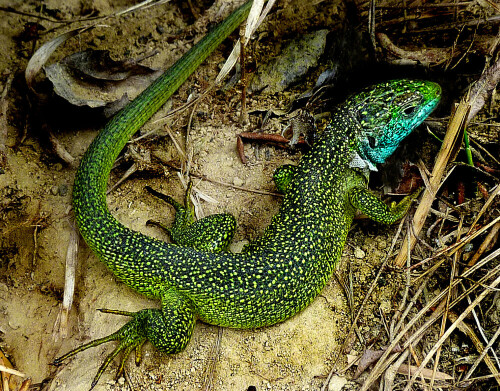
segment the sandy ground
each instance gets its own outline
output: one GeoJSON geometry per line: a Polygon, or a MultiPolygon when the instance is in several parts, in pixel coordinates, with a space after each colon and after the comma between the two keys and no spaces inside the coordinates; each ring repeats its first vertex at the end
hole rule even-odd
{"type": "MultiPolygon", "coordinates": [[[[86,351],[59,368],[48,365],[54,358],[83,343],[115,331],[125,322],[124,318],[97,312],[98,307],[133,311],[160,305],[120,284],[81,241],[79,249],[75,301],[69,316],[68,335],[64,339],[54,328],[62,299],[66,251],[73,224],[70,199],[75,167],[64,164],[49,150],[45,133],[35,121],[21,79],[32,45],[17,39],[26,23],[37,19],[11,13],[3,13],[0,19],[1,77],[5,81],[10,73],[17,75],[8,95],[7,169],[0,176],[0,188],[3,204],[0,270],[0,345],[18,369],[50,390],[87,390],[99,365],[112,348],[111,344],[86,351]],[[28,136],[20,143],[25,126],[28,136]]],[[[146,344],[142,364],[136,368],[131,358],[126,366],[127,378],[134,390],[200,390],[211,377],[216,390],[246,390],[253,385],[258,390],[318,390],[331,369],[333,360],[341,354],[340,367],[345,364],[345,353],[338,350],[345,336],[350,315],[343,290],[333,278],[320,296],[305,310],[285,323],[264,329],[246,331],[223,329],[219,355],[213,354],[219,330],[215,327],[198,323],[191,342],[185,351],[173,356],[162,355],[146,344]]],[[[232,90],[213,94],[199,105],[190,134],[194,154],[191,171],[212,179],[253,189],[273,192],[272,171],[281,164],[296,160],[300,157],[269,147],[255,148],[249,145],[246,150],[251,164],[241,165],[235,149],[236,133],[255,129],[255,118],[247,129],[238,123],[239,94],[232,90]]],[[[187,38],[181,32],[195,20],[176,2],[136,12],[124,17],[108,20],[105,24],[68,42],[54,53],[54,61],[70,53],[87,48],[109,49],[114,58],[135,57],[158,48],[159,54],[147,60],[145,64],[159,68],[166,68],[205,32],[201,21],[187,38]],[[164,34],[158,33],[158,26],[163,26],[164,34]],[[164,37],[181,34],[173,40],[164,37]]],[[[164,175],[134,175],[108,196],[110,209],[118,219],[130,228],[167,240],[157,228],[144,226],[148,219],[172,222],[172,210],[142,190],[147,185],[182,199],[183,189],[175,172],[166,170],[164,175]]],[[[195,179],[196,189],[215,199],[215,203],[201,203],[205,214],[228,212],[235,215],[239,223],[235,240],[237,244],[262,232],[279,206],[280,197],[257,194],[195,179]]],[[[350,261],[354,280],[354,303],[358,304],[388,248],[395,228],[363,223],[352,231],[339,271],[344,274],[350,261]]],[[[401,279],[394,271],[375,291],[376,302],[369,303],[360,331],[368,338],[379,331],[371,326],[373,316],[388,311],[393,305],[391,301],[401,279]]],[[[77,161],[97,132],[97,127],[67,125],[52,129],[62,144],[77,161]]],[[[181,89],[174,99],[174,107],[184,103],[190,91],[201,91],[213,77],[231,45],[227,42],[181,89]]],[[[81,0],[70,0],[61,5],[56,1],[44,2],[61,17],[71,19],[79,16],[82,8],[81,0]]],[[[143,144],[158,154],[175,160],[178,156],[169,137],[162,137],[143,144]]],[[[285,107],[291,95],[249,98],[249,108],[285,107]]],[[[112,381],[118,363],[112,363],[95,390],[130,389],[124,380],[112,381]]],[[[292,19],[286,27],[274,18],[263,28],[264,34],[280,37],[287,28],[297,29],[300,22],[292,19]]],[[[188,114],[184,113],[167,122],[182,145],[188,114]]],[[[103,14],[131,5],[131,1],[108,2],[101,0],[89,4],[103,14]]],[[[23,2],[3,0],[3,4],[24,12],[37,13],[38,1],[23,2]]],[[[42,42],[66,30],[48,21],[38,20],[48,30],[42,42]]],[[[119,179],[130,163],[125,163],[113,172],[111,183],[119,179]]],[[[165,121],[147,126],[164,134],[165,121]]],[[[168,110],[162,110],[155,118],[160,118],[168,110]]],[[[285,19],[294,12],[282,12],[285,19]]]]}

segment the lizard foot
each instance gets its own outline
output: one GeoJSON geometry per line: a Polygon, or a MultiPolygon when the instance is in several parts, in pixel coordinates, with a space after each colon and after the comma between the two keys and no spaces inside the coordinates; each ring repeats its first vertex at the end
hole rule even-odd
{"type": "Polygon", "coordinates": [[[158,222],[149,220],[146,225],[152,225],[160,227],[168,233],[174,243],[183,246],[192,247],[198,250],[213,252],[218,252],[226,250],[234,235],[236,228],[236,220],[231,214],[216,214],[207,216],[197,221],[194,214],[194,207],[190,200],[190,196],[192,188],[192,182],[189,182],[188,186],[184,199],[184,205],[176,201],[171,197],[158,192],[147,185],[145,189],[152,195],[163,200],[174,207],[176,212],[173,226],[169,228],[158,222]]]}
{"type": "Polygon", "coordinates": [[[51,365],[59,365],[65,360],[83,351],[110,341],[118,341],[118,345],[106,358],[99,368],[91,384],[90,390],[93,389],[106,369],[117,355],[123,352],[117,372],[116,377],[122,376],[126,361],[134,349],[136,366],[140,364],[142,357],[141,347],[148,340],[157,348],[166,353],[175,353],[183,350],[191,336],[194,325],[194,317],[191,311],[177,311],[172,308],[165,307],[161,310],[157,309],[147,309],[134,313],[116,310],[100,309],[101,312],[127,316],[133,318],[117,331],[105,337],[91,341],[55,359],[51,365]],[[168,315],[174,315],[173,319],[168,315]]]}

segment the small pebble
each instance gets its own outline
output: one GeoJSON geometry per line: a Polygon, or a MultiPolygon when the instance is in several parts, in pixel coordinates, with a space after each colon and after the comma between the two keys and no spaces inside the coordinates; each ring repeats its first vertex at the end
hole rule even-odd
{"type": "Polygon", "coordinates": [[[61,184],[58,189],[58,193],[60,196],[64,196],[68,194],[68,191],[69,189],[67,184],[61,184]]]}
{"type": "Polygon", "coordinates": [[[342,390],[342,389],[347,382],[347,380],[345,377],[337,376],[333,376],[330,381],[328,387],[328,391],[338,391],[342,390]]]}
{"type": "Polygon", "coordinates": [[[365,253],[361,248],[357,247],[355,247],[354,252],[354,256],[358,259],[362,259],[364,258],[366,254],[365,253]]]}
{"type": "Polygon", "coordinates": [[[249,241],[247,240],[241,240],[243,241],[233,242],[231,243],[229,247],[230,251],[234,253],[240,253],[247,244],[249,244],[249,241]]]}
{"type": "Polygon", "coordinates": [[[236,186],[242,186],[244,183],[244,181],[238,177],[235,177],[233,180],[233,184],[236,186]]]}
{"type": "Polygon", "coordinates": [[[388,249],[388,245],[386,241],[382,239],[380,239],[377,244],[377,248],[380,250],[385,250],[387,247],[388,249]]]}

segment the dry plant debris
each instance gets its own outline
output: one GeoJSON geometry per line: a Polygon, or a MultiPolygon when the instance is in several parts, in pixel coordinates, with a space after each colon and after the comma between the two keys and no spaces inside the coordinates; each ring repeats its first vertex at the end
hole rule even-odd
{"type": "MultiPolygon", "coordinates": [[[[500,365],[498,356],[500,308],[498,290],[500,272],[498,243],[499,229],[499,170],[498,147],[499,116],[497,87],[500,76],[499,45],[500,6],[492,1],[423,2],[417,1],[396,2],[388,1],[356,2],[361,28],[369,31],[373,51],[380,65],[412,64],[424,75],[442,80],[444,88],[448,87],[446,109],[441,110],[442,118],[435,118],[427,123],[450,124],[434,169],[432,159],[422,158],[418,164],[426,190],[412,224],[401,222],[396,236],[361,305],[352,298],[365,287],[360,281],[351,281],[346,285],[353,311],[351,336],[346,337],[345,350],[330,353],[342,360],[353,345],[360,352],[355,358],[365,357],[356,370],[343,368],[342,375],[352,378],[363,372],[359,378],[362,391],[379,386],[385,390],[442,387],[475,388],[485,384],[500,385],[500,365]],[[395,263],[404,275],[404,285],[400,293],[394,293],[392,313],[381,329],[387,331],[371,341],[369,332],[361,328],[361,324],[374,325],[366,310],[376,298],[374,292],[391,263],[395,263]],[[477,172],[488,172],[488,179],[464,178],[457,186],[459,196],[453,199],[455,190],[449,183],[460,167],[451,163],[462,143],[462,136],[466,124],[477,172]],[[467,364],[448,365],[449,360],[465,355],[456,342],[457,329],[466,336],[472,361],[467,364]],[[400,244],[399,232],[405,232],[412,242],[400,244]],[[451,102],[461,102],[451,117],[451,102]],[[416,239],[421,226],[428,236],[416,239]],[[402,249],[394,262],[393,257],[397,248],[402,249]],[[455,78],[463,81],[454,89],[455,78]],[[483,128],[488,138],[475,130],[483,128]]],[[[123,161],[132,161],[130,167],[109,191],[114,191],[129,178],[147,173],[157,176],[174,170],[185,184],[187,175],[232,189],[254,191],[246,187],[215,179],[197,171],[193,156],[192,123],[203,102],[214,97],[202,93],[168,116],[178,118],[180,111],[190,108],[188,125],[177,119],[161,134],[155,131],[140,136],[132,142],[123,161]],[[156,149],[151,149],[152,134],[158,140],[168,137],[174,142],[180,164],[156,149]],[[176,133],[183,127],[188,128],[184,141],[176,133]]],[[[39,25],[26,25],[26,31],[36,30],[36,41],[50,35],[51,39],[34,52],[26,67],[26,82],[31,91],[40,96],[36,82],[42,68],[62,44],[74,38],[111,18],[162,2],[145,1],[136,6],[101,17],[56,18],[44,15],[40,12],[19,12],[12,8],[0,7],[0,12],[17,13],[51,26],[46,29],[39,25]]],[[[67,270],[65,293],[53,335],[59,338],[69,331],[67,325],[75,283],[75,254],[77,242],[72,234],[66,254],[67,270]]],[[[3,94],[0,103],[0,165],[5,163],[7,113],[13,109],[8,99],[14,89],[11,72],[3,83],[3,94]]],[[[221,328],[217,341],[212,347],[204,375],[206,389],[217,389],[221,328]]],[[[68,151],[53,129],[43,128],[56,155],[72,169],[76,160],[68,151]]],[[[242,139],[256,139],[283,144],[289,143],[280,136],[238,130],[241,154],[243,160],[242,139]]],[[[327,391],[329,380],[339,367],[336,363],[322,388],[327,391]]],[[[250,39],[253,28],[248,28],[243,42],[252,44],[250,39]]],[[[9,371],[4,361],[0,369],[4,380],[9,371]]],[[[277,196],[273,192],[260,189],[254,193],[277,196]]],[[[266,31],[260,38],[260,46],[272,32],[266,31]]],[[[210,202],[214,201],[199,188],[199,195],[210,202]]],[[[256,10],[250,26],[260,19],[256,10]]],[[[238,110],[238,105],[228,101],[231,110],[238,110]]],[[[267,2],[265,12],[269,12],[273,2],[267,2]]],[[[202,84],[206,91],[213,91],[213,87],[202,84]]],[[[242,50],[237,43],[234,52],[242,50]]],[[[200,23],[208,22],[202,15],[200,23]]],[[[238,55],[232,55],[233,65],[238,55]]],[[[252,169],[250,165],[239,170],[252,169]]]]}
{"type": "MultiPolygon", "coordinates": [[[[466,2],[423,4],[419,2],[405,2],[402,7],[389,2],[370,2],[374,6],[369,8],[374,47],[379,43],[383,52],[390,55],[389,61],[393,63],[420,63],[428,66],[449,68],[452,62],[455,68],[465,58],[479,54],[485,56],[485,67],[479,79],[470,83],[465,95],[451,117],[447,132],[431,174],[420,162],[419,166],[426,188],[407,234],[394,261],[394,265],[401,268],[406,266],[412,298],[409,303],[406,289],[398,310],[394,311],[390,324],[397,326],[387,331],[384,354],[373,358],[376,363],[362,382],[361,391],[377,387],[386,390],[399,389],[395,382],[396,372],[405,375],[404,390],[444,387],[474,388],[492,380],[500,387],[500,362],[497,352],[500,323],[492,323],[484,314],[495,296],[500,282],[500,251],[498,247],[500,181],[498,175],[498,159],[480,146],[481,151],[487,154],[489,163],[488,172],[495,173],[486,187],[479,181],[459,182],[458,198],[460,205],[445,204],[444,211],[430,227],[426,239],[419,238],[420,231],[431,218],[430,211],[436,212],[436,196],[443,205],[443,192],[449,191],[449,181],[455,167],[450,168],[461,146],[465,128],[479,112],[490,105],[491,118],[490,129],[497,129],[487,141],[498,152],[498,103],[495,93],[500,79],[500,55],[498,48],[500,30],[492,34],[487,26],[482,30],[478,27],[467,43],[459,36],[452,46],[444,47],[434,35],[429,46],[423,47],[410,43],[411,49],[404,49],[404,44],[395,44],[388,33],[375,30],[389,28],[396,23],[406,23],[404,31],[410,37],[424,36],[434,29],[444,30],[456,27],[466,36],[467,27],[475,23],[498,23],[500,12],[498,5],[492,2],[483,3],[474,9],[472,3],[466,2]],[[453,338],[457,328],[468,337],[477,353],[470,365],[453,367],[448,363],[450,346],[457,344],[453,338]],[[441,273],[448,273],[449,287],[435,290],[434,297],[425,294],[429,284],[435,284],[435,279],[442,280],[441,273]],[[464,182],[466,186],[476,186],[483,199],[472,200],[464,197],[464,182]],[[443,242],[444,234],[455,238],[455,243],[439,247],[435,243],[443,242]],[[403,18],[394,19],[397,10],[406,12],[403,18]],[[473,211],[466,206],[478,202],[480,207],[473,211]],[[424,307],[419,312],[414,311],[417,303],[424,307]],[[441,319],[441,326],[436,330],[432,327],[441,319]],[[481,12],[487,18],[474,20],[481,12]],[[483,365],[483,373],[477,374],[479,365],[483,365]],[[467,248],[474,242],[474,253],[467,248]],[[431,336],[433,343],[422,343],[431,336]],[[484,363],[488,371],[489,375],[484,373],[484,363]],[[418,25],[432,25],[423,28],[418,25]],[[446,351],[447,359],[442,358],[446,351]],[[430,47],[434,41],[437,45],[430,47]]],[[[323,388],[327,389],[333,369],[323,388]]],[[[371,295],[371,287],[365,297],[371,295]]]]}

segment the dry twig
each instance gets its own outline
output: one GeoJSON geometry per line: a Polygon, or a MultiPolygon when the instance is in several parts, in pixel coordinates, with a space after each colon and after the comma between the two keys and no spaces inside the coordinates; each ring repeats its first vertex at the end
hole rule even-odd
{"type": "Polygon", "coordinates": [[[8,77],[2,92],[0,99],[0,168],[6,166],[7,162],[6,154],[7,130],[7,112],[8,106],[7,95],[9,91],[13,81],[14,77],[14,73],[11,73],[8,77]]]}
{"type": "Polygon", "coordinates": [[[422,229],[428,215],[429,211],[438,189],[447,164],[454,154],[458,145],[459,147],[462,137],[466,118],[470,109],[470,106],[465,99],[460,102],[451,120],[440,151],[437,157],[430,181],[429,182],[431,187],[425,189],[423,196],[413,218],[414,223],[413,228],[414,235],[410,238],[407,236],[404,240],[400,251],[394,262],[397,267],[402,267],[407,258],[407,242],[409,239],[410,245],[410,249],[413,249],[417,241],[417,237],[422,229]]]}
{"type": "MultiPolygon", "coordinates": [[[[448,288],[438,294],[423,307],[407,324],[388,346],[386,351],[371,371],[360,390],[367,391],[378,377],[398,358],[397,354],[390,355],[391,350],[400,343],[403,338],[408,338],[403,344],[403,348],[407,348],[417,343],[425,334],[426,330],[435,323],[444,312],[445,304],[445,298],[449,290],[454,288],[464,279],[465,279],[500,255],[500,249],[490,254],[471,268],[466,270],[456,279],[452,282],[448,288]],[[434,312],[429,317],[422,326],[417,329],[410,332],[420,319],[422,319],[432,308],[435,308],[434,312]]],[[[478,283],[469,288],[450,303],[449,308],[451,309],[468,295],[473,292],[480,286],[495,276],[500,274],[500,264],[491,269],[486,269],[487,271],[485,275],[479,279],[478,283]]]]}
{"type": "Polygon", "coordinates": [[[75,286],[76,274],[77,257],[79,245],[79,235],[75,226],[71,226],[70,231],[70,236],[66,255],[65,276],[65,282],[63,300],[54,326],[53,337],[56,342],[60,337],[64,339],[68,334],[68,318],[72,305],[75,286]]]}

